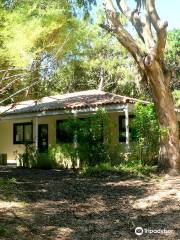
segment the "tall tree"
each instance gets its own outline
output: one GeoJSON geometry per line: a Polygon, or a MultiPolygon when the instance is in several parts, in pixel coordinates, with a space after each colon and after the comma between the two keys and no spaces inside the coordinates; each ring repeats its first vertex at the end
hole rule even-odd
{"type": "Polygon", "coordinates": [[[139,71],[145,81],[150,84],[152,95],[156,108],[158,120],[163,133],[160,140],[159,163],[159,168],[171,174],[180,174],[180,156],[179,133],[177,119],[174,107],[172,95],[170,89],[170,83],[172,75],[171,69],[168,69],[164,56],[167,36],[167,29],[168,23],[161,21],[156,9],[155,0],[136,0],[136,8],[132,9],[129,7],[126,0],[116,0],[116,6],[113,0],[104,0],[104,3],[106,15],[106,21],[101,26],[109,32],[111,32],[118,40],[132,55],[139,69],[139,71]],[[131,34],[131,33],[126,30],[121,21],[120,14],[125,15],[128,20],[132,23],[143,45],[140,46],[131,34]]]}

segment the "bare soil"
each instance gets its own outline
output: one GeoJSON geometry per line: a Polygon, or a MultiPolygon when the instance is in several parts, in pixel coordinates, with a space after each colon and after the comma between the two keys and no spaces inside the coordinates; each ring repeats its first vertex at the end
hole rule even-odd
{"type": "Polygon", "coordinates": [[[153,178],[140,178],[129,176],[126,174],[108,174],[95,177],[82,177],[78,174],[71,171],[52,170],[19,169],[11,167],[0,167],[0,179],[12,179],[9,185],[0,188],[0,239],[9,240],[102,240],[137,239],[180,239],[180,177],[175,178],[164,176],[157,176],[153,178]],[[144,232],[141,236],[135,234],[135,227],[142,227],[144,232]]]}

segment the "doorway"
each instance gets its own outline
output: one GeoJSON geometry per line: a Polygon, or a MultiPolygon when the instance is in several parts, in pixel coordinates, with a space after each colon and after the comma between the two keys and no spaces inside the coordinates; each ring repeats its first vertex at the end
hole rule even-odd
{"type": "Polygon", "coordinates": [[[40,153],[43,153],[48,151],[48,124],[41,124],[39,125],[38,126],[38,149],[40,153]]]}

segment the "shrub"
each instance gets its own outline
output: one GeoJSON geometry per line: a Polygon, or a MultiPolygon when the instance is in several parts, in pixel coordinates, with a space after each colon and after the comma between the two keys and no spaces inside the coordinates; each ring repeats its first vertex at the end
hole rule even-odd
{"type": "Polygon", "coordinates": [[[19,163],[19,166],[22,167],[26,167],[31,168],[36,166],[37,165],[38,153],[33,145],[29,144],[25,144],[25,152],[22,154],[17,154],[17,159],[19,163]]]}
{"type": "Polygon", "coordinates": [[[127,176],[131,175],[136,176],[146,176],[151,174],[155,172],[156,168],[156,166],[150,166],[141,162],[141,160],[130,160],[126,161],[123,161],[120,163],[116,165],[112,165],[109,163],[101,163],[95,166],[87,166],[84,168],[83,169],[81,173],[84,176],[100,176],[105,175],[105,176],[110,173],[123,174],[124,174],[127,176]]]}
{"type": "Polygon", "coordinates": [[[84,167],[81,173],[84,176],[93,176],[99,174],[105,173],[110,171],[114,171],[115,168],[111,166],[111,164],[107,162],[108,163],[101,163],[94,166],[88,166],[84,167]]]}
{"type": "Polygon", "coordinates": [[[67,144],[57,145],[59,144],[54,145],[50,145],[48,149],[48,156],[51,161],[55,163],[56,167],[61,168],[66,168],[75,167],[76,159],[76,152],[72,144],[69,144],[65,143],[67,144]]]}
{"type": "Polygon", "coordinates": [[[19,164],[20,167],[35,168],[48,169],[55,168],[57,165],[54,159],[50,158],[49,153],[40,153],[36,150],[35,146],[30,144],[26,144],[25,147],[25,152],[22,154],[18,154],[18,158],[19,164]]]}
{"type": "Polygon", "coordinates": [[[158,158],[159,144],[160,137],[161,131],[159,127],[158,122],[156,116],[154,104],[150,103],[145,106],[140,103],[139,102],[136,106],[135,111],[134,110],[135,117],[132,122],[132,133],[131,133],[133,138],[136,142],[136,144],[132,144],[131,151],[131,155],[136,159],[140,159],[142,162],[142,164],[150,164],[152,165],[156,163],[158,158]]]}
{"type": "Polygon", "coordinates": [[[106,162],[110,160],[109,148],[108,146],[110,141],[107,133],[108,123],[108,118],[107,114],[105,110],[101,109],[96,114],[85,119],[76,119],[68,120],[67,122],[63,123],[63,128],[70,134],[75,133],[77,142],[75,149],[73,145],[71,145],[67,152],[71,158],[72,159],[76,160],[79,158],[81,167],[86,166],[94,166],[102,162],[106,162]]]}

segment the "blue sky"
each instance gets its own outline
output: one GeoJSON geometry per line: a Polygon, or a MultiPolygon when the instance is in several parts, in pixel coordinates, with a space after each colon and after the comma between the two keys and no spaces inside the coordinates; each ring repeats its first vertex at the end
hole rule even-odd
{"type": "MultiPolygon", "coordinates": [[[[180,28],[180,0],[156,0],[156,5],[158,12],[158,13],[162,20],[167,20],[169,25],[168,26],[168,30],[175,28],[180,28]]],[[[97,3],[100,4],[101,4],[102,0],[97,0],[97,3]]],[[[133,0],[128,0],[129,3],[133,2],[131,1],[136,2],[133,0]]]]}
{"type": "Polygon", "coordinates": [[[180,28],[180,0],[156,0],[156,4],[159,15],[163,20],[167,20],[169,24],[169,29],[176,28],[180,28]]]}

